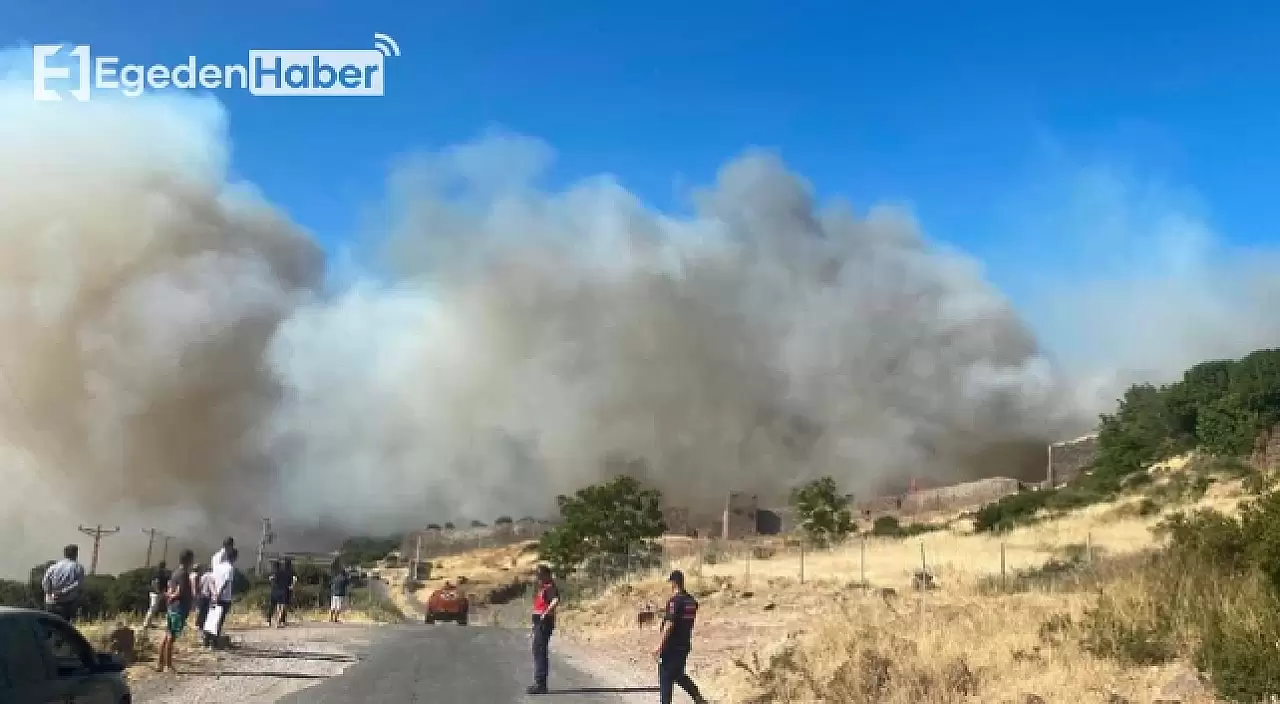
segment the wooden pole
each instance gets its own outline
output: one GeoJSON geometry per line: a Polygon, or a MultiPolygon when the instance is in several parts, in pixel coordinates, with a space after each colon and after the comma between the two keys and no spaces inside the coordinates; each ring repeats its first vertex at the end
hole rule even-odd
{"type": "Polygon", "coordinates": [[[860,584],[864,589],[867,585],[865,564],[867,537],[864,535],[861,536],[860,555],[860,584]]]}
{"type": "Polygon", "coordinates": [[[922,592],[925,588],[928,576],[925,547],[923,539],[920,543],[921,568],[920,588],[922,592]]]}
{"type": "Polygon", "coordinates": [[[100,523],[95,528],[88,528],[81,526],[77,527],[79,531],[93,538],[93,545],[90,569],[89,574],[92,575],[96,574],[96,567],[98,562],[101,539],[105,536],[111,535],[119,532],[121,528],[108,529],[104,529],[100,523]]]}
{"type": "Polygon", "coordinates": [[[799,580],[801,584],[805,584],[805,541],[802,536],[800,539],[800,561],[799,580]]]}
{"type": "Polygon", "coordinates": [[[1002,591],[1006,589],[1006,544],[1002,541],[1000,544],[1000,560],[1001,582],[1001,589],[1002,591]]]}
{"type": "Polygon", "coordinates": [[[143,528],[142,533],[148,535],[148,541],[144,566],[149,568],[151,566],[152,552],[155,539],[158,529],[154,528],[144,529],[143,528]]]}

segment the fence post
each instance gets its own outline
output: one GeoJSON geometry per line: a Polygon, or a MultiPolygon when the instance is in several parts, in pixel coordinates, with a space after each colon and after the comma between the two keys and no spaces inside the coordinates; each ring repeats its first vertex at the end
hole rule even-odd
{"type": "Polygon", "coordinates": [[[865,568],[865,559],[867,539],[865,534],[861,536],[860,553],[860,586],[865,589],[868,585],[867,584],[865,568]]]}
{"type": "Polygon", "coordinates": [[[928,574],[925,547],[923,539],[920,542],[921,570],[921,577],[919,581],[921,591],[924,591],[928,577],[928,574]]]}
{"type": "Polygon", "coordinates": [[[1086,564],[1092,565],[1092,546],[1091,531],[1086,534],[1086,564]]]}
{"type": "Polygon", "coordinates": [[[1006,545],[1004,541],[1000,541],[1000,563],[1001,585],[1001,589],[1003,592],[1006,588],[1006,545]]]}
{"type": "Polygon", "coordinates": [[[802,536],[799,541],[800,549],[799,580],[801,585],[805,583],[805,541],[802,536]]]}

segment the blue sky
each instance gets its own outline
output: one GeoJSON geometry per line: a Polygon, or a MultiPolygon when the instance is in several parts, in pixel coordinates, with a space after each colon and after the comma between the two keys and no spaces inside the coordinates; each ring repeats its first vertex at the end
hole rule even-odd
{"type": "Polygon", "coordinates": [[[376,31],[394,36],[404,56],[388,59],[386,98],[258,98],[232,91],[219,92],[230,113],[235,169],[330,245],[356,230],[359,213],[381,196],[388,167],[404,152],[466,140],[494,125],[547,140],[558,152],[553,183],[608,171],[658,207],[677,207],[678,184],[706,183],[722,162],[752,145],[774,148],[825,195],[845,195],[861,206],[884,200],[909,202],[931,234],[990,261],[992,277],[1003,284],[1040,237],[1071,236],[1037,229],[1024,209],[1064,166],[1103,164],[1145,181],[1194,190],[1205,217],[1231,242],[1247,244],[1270,242],[1274,194],[1280,172],[1280,5],[1264,3],[939,2],[869,3],[790,1],[591,3],[546,0],[539,2],[330,3],[302,0],[178,4],[148,0],[124,3],[12,0],[0,5],[0,46],[55,41],[81,42],[130,62],[240,62],[251,48],[365,48],[376,31]]]}

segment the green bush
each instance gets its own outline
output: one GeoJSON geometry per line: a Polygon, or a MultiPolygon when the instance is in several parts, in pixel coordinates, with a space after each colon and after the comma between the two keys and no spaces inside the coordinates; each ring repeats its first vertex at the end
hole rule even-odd
{"type": "Polygon", "coordinates": [[[893,516],[883,516],[876,519],[873,523],[871,534],[880,537],[887,537],[906,538],[940,530],[943,526],[925,523],[919,523],[915,522],[904,525],[900,523],[899,519],[893,516]]]}
{"type": "Polygon", "coordinates": [[[980,532],[1001,532],[1010,530],[1017,525],[1036,521],[1037,513],[1046,508],[1048,501],[1058,492],[1054,490],[1024,490],[983,506],[976,513],[974,519],[974,530],[980,532]]]}
{"type": "Polygon", "coordinates": [[[1209,676],[1218,695],[1233,701],[1260,701],[1275,691],[1275,683],[1280,681],[1280,494],[1270,493],[1242,505],[1239,519],[1209,510],[1175,514],[1156,526],[1167,545],[1123,583],[1105,593],[1080,623],[1084,647],[1098,655],[1143,665],[1165,662],[1178,657],[1190,659],[1209,676]]]}
{"type": "Polygon", "coordinates": [[[885,537],[896,537],[900,534],[901,526],[898,518],[886,515],[877,518],[873,523],[871,533],[876,536],[885,537]]]}

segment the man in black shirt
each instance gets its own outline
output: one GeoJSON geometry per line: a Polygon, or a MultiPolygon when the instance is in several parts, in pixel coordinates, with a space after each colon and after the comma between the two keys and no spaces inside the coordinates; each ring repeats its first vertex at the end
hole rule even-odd
{"type": "Polygon", "coordinates": [[[161,672],[167,670],[176,671],[173,664],[173,650],[175,641],[182,633],[193,605],[194,599],[191,576],[191,571],[194,560],[193,550],[187,549],[182,551],[179,557],[179,566],[172,574],[166,586],[164,597],[167,603],[166,630],[159,651],[157,670],[161,672]]]}
{"type": "Polygon", "coordinates": [[[676,570],[671,573],[669,580],[673,593],[666,606],[661,629],[661,641],[654,653],[659,662],[659,678],[660,698],[661,704],[671,704],[674,685],[678,684],[698,704],[707,704],[696,685],[685,672],[686,662],[691,649],[691,637],[698,607],[696,600],[686,591],[683,572],[676,570]]]}

